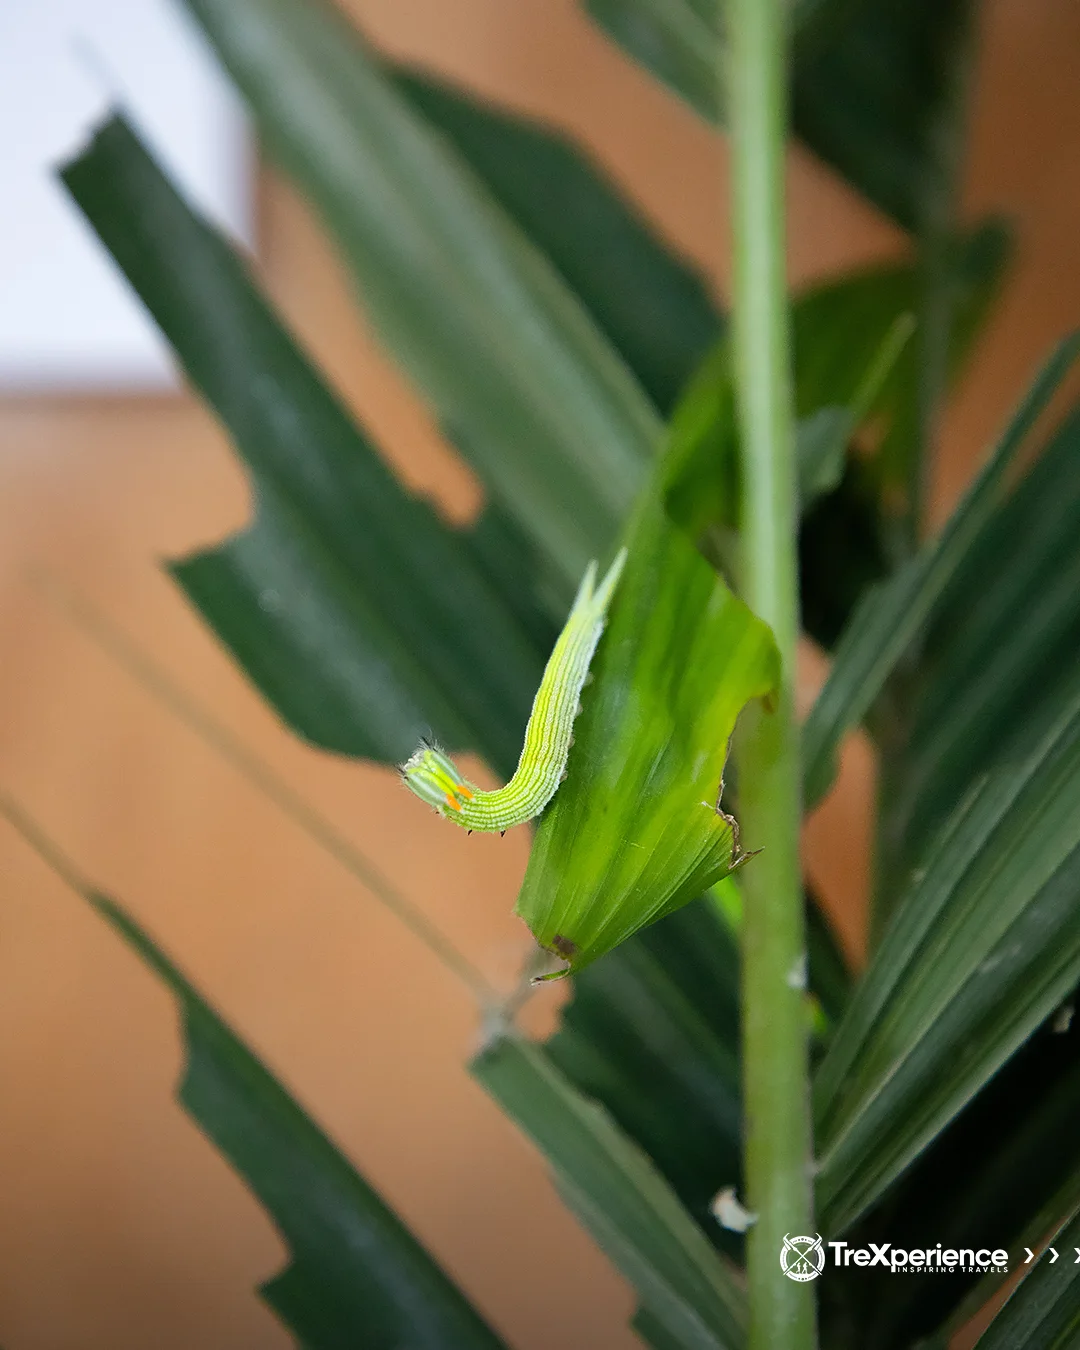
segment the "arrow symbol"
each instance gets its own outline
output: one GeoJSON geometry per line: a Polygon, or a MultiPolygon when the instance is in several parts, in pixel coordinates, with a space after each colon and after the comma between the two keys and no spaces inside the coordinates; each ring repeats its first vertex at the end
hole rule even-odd
{"type": "MultiPolygon", "coordinates": [[[[1034,1252],[1028,1247],[1023,1248],[1027,1254],[1024,1264],[1029,1264],[1034,1258],[1034,1252]]],[[[1078,1252],[1080,1252],[1080,1248],[1077,1248],[1078,1252]]]]}
{"type": "Polygon", "coordinates": [[[1052,1255],[1050,1265],[1056,1262],[1060,1254],[1052,1246],[1048,1248],[1052,1255]]]}
{"type": "Polygon", "coordinates": [[[1077,1253],[1076,1262],[1075,1260],[1074,1264],[1080,1264],[1080,1247],[1073,1248],[1077,1253]]]}

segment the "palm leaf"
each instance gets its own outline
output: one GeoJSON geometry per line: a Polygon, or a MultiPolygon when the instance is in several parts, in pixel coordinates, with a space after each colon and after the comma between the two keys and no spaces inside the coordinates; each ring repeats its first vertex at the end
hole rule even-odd
{"type": "Polygon", "coordinates": [[[724,323],[701,275],[689,263],[673,254],[603,171],[581,148],[543,123],[486,103],[419,72],[400,71],[394,76],[399,89],[430,124],[447,136],[506,212],[553,265],[663,414],[667,413],[704,352],[717,337],[724,323]]]}
{"type": "Polygon", "coordinates": [[[835,771],[835,753],[841,737],[865,716],[896,665],[923,628],[970,550],[975,548],[1002,497],[1006,473],[1080,351],[1080,335],[1073,335],[1062,343],[1043,368],[1020,405],[998,443],[937,539],[888,581],[865,595],[845,630],[828,679],[806,721],[803,733],[804,783],[808,804],[816,803],[831,784],[835,771]]]}
{"type": "MultiPolygon", "coordinates": [[[[802,0],[794,5],[793,122],[795,133],[864,195],[906,228],[914,230],[923,216],[944,134],[942,123],[950,120],[957,48],[963,43],[969,12],[968,0],[802,0]]],[[[707,120],[724,122],[726,95],[721,75],[725,42],[721,7],[706,0],[586,0],[586,10],[617,43],[707,120]]]]}
{"type": "Polygon", "coordinates": [[[641,928],[680,907],[725,874],[739,857],[731,822],[717,807],[728,743],[738,713],[751,698],[767,696],[776,686],[778,657],[770,631],[723,584],[660,504],[668,466],[662,462],[627,531],[628,559],[594,665],[595,683],[585,691],[584,710],[575,726],[576,743],[567,762],[568,778],[542,817],[516,908],[542,946],[566,958],[568,969],[579,970],[641,928]]]}
{"type": "Polygon", "coordinates": [[[1080,931],[1075,922],[1075,898],[1080,880],[1080,691],[1075,681],[1071,698],[1026,760],[1003,763],[969,794],[941,831],[906,893],[867,973],[835,1033],[814,1085],[819,1157],[818,1196],[822,1223],[832,1230],[843,1229],[868,1208],[1024,1042],[1080,979],[1080,931]]]}
{"type": "Polygon", "coordinates": [[[737,1243],[712,1218],[708,1205],[723,1186],[738,1185],[741,1174],[741,1095],[738,1024],[739,956],[733,933],[717,914],[713,900],[703,897],[641,932],[574,978],[572,999],[561,1015],[559,1031],[544,1044],[548,1057],[581,1092],[602,1104],[620,1128],[645,1151],[710,1239],[734,1251],[737,1243]]]}
{"type": "Polygon", "coordinates": [[[289,1266],[259,1289],[261,1296],[308,1350],[393,1350],[405,1344],[420,1350],[498,1350],[505,1345],[406,1227],[265,1066],[122,907],[87,883],[40,828],[12,803],[0,799],[0,812],[49,867],[100,914],[177,999],[186,1056],[177,1100],[249,1187],[277,1228],[290,1254],[289,1266]]]}
{"type": "Polygon", "coordinates": [[[360,1174],[160,950],[120,907],[103,896],[89,896],[93,905],[175,995],[182,1014],[188,1061],[178,1093],[180,1103],[251,1188],[277,1226],[292,1256],[289,1266],[260,1289],[263,1298],[309,1350],[353,1350],[359,1343],[374,1350],[408,1345],[431,1350],[498,1350],[502,1341],[360,1174]]]}
{"type": "Polygon", "coordinates": [[[552,1166],[561,1195],[640,1296],[650,1322],[662,1328],[667,1344],[686,1350],[734,1350],[744,1342],[745,1315],[742,1293],[730,1268],[714,1250],[645,1155],[619,1131],[605,1111],[576,1091],[541,1050],[514,1036],[498,1035],[473,1062],[472,1074],[537,1145],[552,1166]]]}
{"type": "Polygon", "coordinates": [[[238,255],[183,202],[123,121],[115,119],[99,130],[88,150],[64,170],[65,183],[168,338],[192,381],[224,422],[255,480],[256,522],[233,540],[176,565],[175,576],[246,671],[291,726],[313,742],[342,752],[393,761],[406,757],[420,736],[434,731],[448,746],[475,746],[500,768],[512,767],[545,656],[544,621],[528,603],[529,585],[517,584],[515,603],[499,585],[506,554],[528,557],[486,520],[474,538],[445,526],[427,504],[403,491],[364,433],[356,426],[262,298],[238,255]]]}
{"type": "Polygon", "coordinates": [[[334,6],[314,0],[187,0],[187,4],[247,99],[269,149],[317,207],[354,274],[367,312],[384,343],[422,393],[453,442],[471,458],[494,495],[542,550],[569,595],[590,559],[611,542],[633,500],[659,431],[657,412],[624,362],[544,254],[531,243],[450,141],[430,124],[334,6]]]}
{"type": "Polygon", "coordinates": [[[1044,1251],[977,1342],[978,1350],[1071,1350],[1080,1335],[1080,1275],[1073,1254],[1076,1244],[1080,1242],[1080,1212],[1058,1229],[1048,1243],[1063,1253],[1056,1262],[1044,1251]]]}
{"type": "Polygon", "coordinates": [[[891,835],[904,842],[902,862],[917,858],[934,826],[973,781],[1011,747],[1031,743],[1074,668],[1080,635],[1075,597],[1080,580],[1080,413],[1071,413],[1001,508],[996,511],[942,596],[927,636],[918,684],[914,690],[912,728],[886,809],[891,835]]]}

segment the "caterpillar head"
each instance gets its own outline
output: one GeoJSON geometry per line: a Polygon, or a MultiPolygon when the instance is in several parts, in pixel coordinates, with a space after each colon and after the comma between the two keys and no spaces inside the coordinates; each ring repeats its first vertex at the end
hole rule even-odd
{"type": "Polygon", "coordinates": [[[473,798],[473,791],[465,782],[453,761],[433,745],[422,743],[400,769],[404,783],[415,795],[432,806],[442,815],[461,811],[465,801],[473,798]]]}

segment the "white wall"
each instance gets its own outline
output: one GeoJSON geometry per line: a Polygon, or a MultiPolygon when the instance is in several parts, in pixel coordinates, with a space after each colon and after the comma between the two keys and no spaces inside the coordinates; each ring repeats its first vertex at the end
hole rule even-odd
{"type": "Polygon", "coordinates": [[[135,121],[187,193],[213,218],[240,239],[250,240],[251,182],[249,142],[240,105],[200,35],[178,5],[167,0],[0,0],[0,388],[7,392],[152,390],[173,387],[175,379],[165,346],[100,245],[68,201],[53,168],[76,151],[111,106],[121,105],[135,121]]]}

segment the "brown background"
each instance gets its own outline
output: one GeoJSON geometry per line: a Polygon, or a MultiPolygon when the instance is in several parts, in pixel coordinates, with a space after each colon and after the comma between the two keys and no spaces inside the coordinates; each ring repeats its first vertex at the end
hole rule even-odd
{"type": "MultiPolygon", "coordinates": [[[[509,982],[526,945],[509,912],[525,857],[526,837],[461,838],[401,792],[390,771],[338,761],[297,744],[250,691],[157,568],[158,560],[215,540],[244,521],[248,494],[218,428],[190,398],[8,401],[0,405],[0,784],[31,808],[100,884],[124,900],[297,1092],[516,1347],[629,1347],[630,1294],[554,1197],[540,1162],[461,1069],[476,1028],[469,998],[420,946],[302,833],[110,661],[27,583],[27,568],[43,562],[79,586],[319,806],[499,981],[509,982]]],[[[281,1266],[283,1249],[258,1207],[170,1099],[181,1061],[171,1000],[108,930],[3,827],[0,932],[0,1342],[9,1350],[284,1347],[289,1341],[251,1290],[281,1266]]],[[[1021,259],[947,425],[934,509],[945,511],[1046,346],[1080,317],[1080,98],[1080,8],[1070,0],[995,0],[986,6],[966,211],[1006,210],[1017,223],[1021,259]]],[[[353,10],[378,41],[578,133],[657,224],[725,288],[724,148],[702,125],[608,47],[567,0],[354,0],[353,10]]],[[[479,491],[365,335],[341,272],[303,207],[274,175],[260,186],[261,259],[269,289],[412,486],[431,492],[457,518],[476,510],[479,491]]],[[[795,284],[898,251],[902,241],[803,152],[791,160],[791,270],[795,284]]],[[[865,751],[854,748],[844,789],[809,830],[809,858],[857,946],[869,783],[865,751]]]]}

